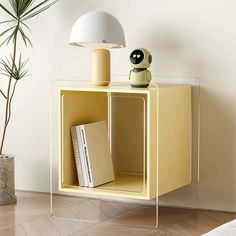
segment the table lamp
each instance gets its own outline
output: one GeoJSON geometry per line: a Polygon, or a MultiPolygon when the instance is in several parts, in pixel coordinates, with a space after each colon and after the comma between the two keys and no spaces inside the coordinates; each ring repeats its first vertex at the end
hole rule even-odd
{"type": "Polygon", "coordinates": [[[96,85],[105,86],[109,85],[110,81],[110,54],[109,49],[114,48],[120,48],[125,47],[125,41],[124,32],[122,27],[119,21],[112,15],[108,13],[101,11],[91,11],[79,17],[77,21],[73,25],[70,37],[69,44],[76,46],[93,48],[93,65],[92,80],[92,84],[96,85]]]}

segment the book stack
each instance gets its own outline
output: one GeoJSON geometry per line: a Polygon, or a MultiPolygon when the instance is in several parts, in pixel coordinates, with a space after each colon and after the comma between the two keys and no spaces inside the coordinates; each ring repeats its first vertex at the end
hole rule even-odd
{"type": "Polygon", "coordinates": [[[111,155],[110,151],[107,131],[106,126],[106,120],[97,122],[75,126],[71,127],[72,143],[73,143],[75,159],[79,184],[79,186],[84,187],[94,187],[114,180],[114,173],[111,155]]]}

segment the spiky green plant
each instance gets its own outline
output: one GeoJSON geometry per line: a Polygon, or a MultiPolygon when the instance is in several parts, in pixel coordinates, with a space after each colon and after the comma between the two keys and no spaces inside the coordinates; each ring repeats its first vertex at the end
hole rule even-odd
{"type": "Polygon", "coordinates": [[[18,81],[27,76],[28,71],[25,67],[28,61],[23,60],[21,54],[17,52],[17,47],[19,38],[22,39],[26,47],[32,44],[28,36],[30,30],[27,24],[29,20],[43,12],[49,8],[58,1],[56,0],[46,0],[42,1],[34,0],[8,0],[9,6],[4,5],[0,3],[0,9],[6,13],[10,17],[7,20],[0,22],[0,25],[6,26],[2,32],[0,32],[0,46],[4,45],[8,46],[12,45],[12,53],[10,56],[0,60],[0,65],[1,75],[8,77],[8,85],[6,91],[0,88],[0,95],[4,99],[5,103],[5,110],[3,128],[3,132],[1,137],[0,150],[0,157],[3,153],[3,148],[5,140],[7,128],[8,127],[12,112],[12,101],[14,96],[18,81]]]}

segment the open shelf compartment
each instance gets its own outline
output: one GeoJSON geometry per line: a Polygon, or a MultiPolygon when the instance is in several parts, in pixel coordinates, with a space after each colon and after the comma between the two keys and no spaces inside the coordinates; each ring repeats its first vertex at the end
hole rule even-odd
{"type": "Polygon", "coordinates": [[[151,131],[151,121],[147,122],[150,117],[150,89],[145,89],[137,92],[136,94],[134,89],[130,94],[130,88],[128,91],[118,92],[112,89],[91,91],[59,88],[59,163],[58,167],[59,179],[58,183],[59,191],[100,196],[113,196],[140,199],[150,199],[156,196],[155,188],[156,182],[155,170],[157,151],[152,149],[156,147],[156,132],[151,131]],[[111,152],[115,174],[115,181],[98,186],[94,188],[82,187],[79,186],[70,131],[71,126],[94,122],[102,120],[106,120],[111,152]],[[152,142],[149,141],[152,134],[152,142]]]}

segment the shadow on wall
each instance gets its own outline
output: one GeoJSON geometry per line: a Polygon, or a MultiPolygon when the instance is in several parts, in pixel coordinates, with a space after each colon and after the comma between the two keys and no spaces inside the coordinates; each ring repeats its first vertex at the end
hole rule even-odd
{"type": "Polygon", "coordinates": [[[167,194],[160,198],[160,204],[202,208],[229,211],[236,211],[236,168],[235,127],[235,106],[233,103],[235,96],[232,99],[233,89],[228,92],[227,87],[223,82],[222,77],[225,69],[221,67],[217,67],[218,63],[212,58],[203,58],[204,53],[204,48],[199,48],[199,44],[194,48],[195,41],[189,42],[188,34],[186,31],[182,36],[179,31],[177,34],[169,28],[162,26],[155,35],[149,43],[150,47],[154,56],[157,55],[156,64],[153,68],[157,67],[158,74],[174,76],[182,76],[182,75],[201,78],[201,122],[200,129],[201,135],[199,169],[199,183],[198,180],[198,158],[196,145],[197,139],[197,125],[196,121],[197,103],[197,93],[193,91],[193,109],[194,113],[193,122],[193,159],[192,174],[193,180],[191,184],[182,188],[167,194]]]}
{"type": "Polygon", "coordinates": [[[233,101],[226,101],[222,98],[220,93],[210,89],[202,88],[200,97],[201,103],[200,146],[199,169],[199,182],[198,179],[198,173],[197,120],[197,91],[193,89],[193,148],[192,183],[184,187],[160,197],[160,204],[167,205],[189,207],[227,211],[236,211],[236,162],[235,158],[236,154],[236,150],[235,145],[236,141],[235,130],[235,116],[233,104],[233,101]]]}
{"type": "Polygon", "coordinates": [[[193,124],[193,164],[192,168],[193,174],[193,180],[191,184],[187,186],[165,195],[160,198],[160,204],[169,205],[173,205],[188,207],[195,207],[218,210],[231,211],[236,211],[236,150],[235,145],[236,141],[235,134],[235,106],[233,103],[236,99],[235,95],[230,97],[230,93],[233,94],[233,91],[227,91],[227,85],[224,85],[222,75],[225,65],[219,68],[216,67],[215,61],[211,58],[202,58],[204,48],[200,50],[194,50],[194,42],[188,43],[188,34],[183,34],[185,36],[172,34],[167,30],[158,29],[155,35],[149,44],[152,49],[153,55],[157,55],[161,60],[156,59],[156,66],[159,74],[174,76],[182,76],[182,75],[201,78],[201,120],[200,135],[201,139],[200,146],[199,175],[199,183],[198,180],[198,158],[196,145],[197,139],[197,125],[196,121],[197,111],[197,92],[193,90],[193,109],[194,113],[193,124]],[[214,81],[210,80],[214,75],[214,81]]]}
{"type": "Polygon", "coordinates": [[[235,145],[236,141],[235,130],[235,116],[233,104],[234,99],[230,100],[226,91],[213,91],[204,87],[201,91],[201,135],[200,168],[199,197],[199,204],[200,208],[214,209],[232,211],[236,211],[236,154],[236,150],[235,145]],[[226,97],[227,96],[228,101],[224,99],[221,93],[226,97]]]}
{"type": "Polygon", "coordinates": [[[191,40],[186,31],[182,38],[178,31],[175,35],[174,31],[167,26],[161,24],[159,29],[155,31],[152,29],[146,29],[146,35],[151,35],[150,39],[147,43],[147,37],[143,36],[139,37],[140,45],[143,45],[149,49],[149,47],[153,57],[153,63],[151,69],[154,75],[163,76],[173,76],[201,78],[200,77],[201,72],[204,68],[202,58],[197,55],[193,48],[193,42],[190,44],[191,40]]]}

